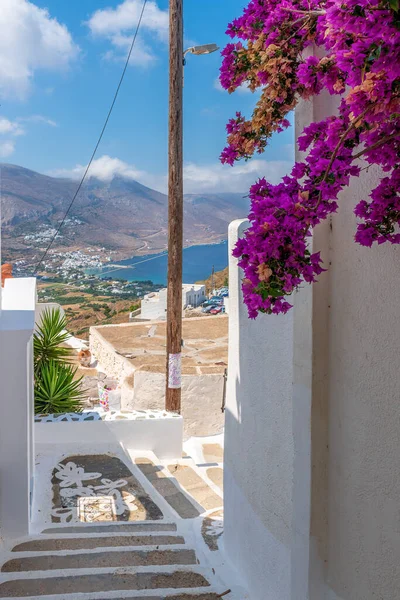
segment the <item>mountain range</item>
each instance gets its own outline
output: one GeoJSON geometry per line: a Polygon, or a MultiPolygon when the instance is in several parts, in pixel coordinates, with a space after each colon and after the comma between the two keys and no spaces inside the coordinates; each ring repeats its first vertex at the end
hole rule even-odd
{"type": "MultiPolygon", "coordinates": [[[[74,249],[97,246],[116,251],[118,258],[125,258],[137,254],[146,254],[164,250],[167,245],[167,230],[168,200],[166,195],[144,186],[135,180],[116,177],[107,183],[91,177],[84,184],[55,243],[54,248],[74,249]]],[[[0,164],[1,184],[1,216],[4,253],[16,256],[30,253],[45,245],[43,241],[60,222],[77,188],[77,181],[70,179],[56,178],[41,174],[16,165],[0,164]]],[[[248,199],[242,194],[189,194],[184,196],[184,246],[225,240],[229,222],[248,213],[248,199]]]]}

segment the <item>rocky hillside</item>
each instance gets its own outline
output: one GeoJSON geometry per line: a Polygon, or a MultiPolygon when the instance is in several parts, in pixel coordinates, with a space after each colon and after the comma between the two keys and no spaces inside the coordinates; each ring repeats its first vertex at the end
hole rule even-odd
{"type": "Polygon", "coordinates": [[[211,293],[213,289],[213,281],[214,283],[214,289],[218,289],[229,285],[229,267],[226,267],[224,270],[214,273],[214,277],[210,276],[208,279],[201,283],[205,284],[207,294],[211,293]]]}
{"type": "MultiPolygon", "coordinates": [[[[78,248],[98,245],[118,252],[120,257],[128,257],[135,253],[149,253],[165,249],[167,241],[167,196],[144,186],[135,181],[116,177],[110,182],[103,182],[92,178],[86,181],[54,248],[78,248]]],[[[60,221],[76,190],[77,182],[72,180],[49,177],[15,165],[1,164],[2,194],[1,200],[4,250],[18,252],[30,246],[32,250],[45,245],[44,241],[51,231],[60,221]]],[[[218,241],[226,238],[228,222],[247,214],[248,201],[243,194],[210,194],[194,195],[185,195],[184,214],[184,231],[185,245],[218,241]]]]}

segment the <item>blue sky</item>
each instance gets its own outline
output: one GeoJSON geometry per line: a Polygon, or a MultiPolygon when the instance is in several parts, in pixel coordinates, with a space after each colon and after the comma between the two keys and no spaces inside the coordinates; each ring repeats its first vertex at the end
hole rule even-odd
{"type": "MultiPolygon", "coordinates": [[[[142,0],[101,0],[61,2],[57,0],[1,0],[0,30],[7,33],[0,42],[0,161],[17,164],[45,173],[78,177],[90,156],[120,75],[142,0]]],[[[139,39],[110,122],[94,164],[93,174],[108,179],[117,174],[124,174],[156,189],[165,190],[167,166],[167,127],[168,91],[167,0],[148,1],[139,39]]],[[[216,53],[205,57],[189,56],[185,72],[184,106],[185,188],[188,192],[244,191],[262,174],[275,181],[287,171],[292,160],[292,130],[276,136],[264,156],[232,168],[219,166],[218,156],[225,143],[225,123],[238,109],[249,115],[257,98],[252,93],[243,91],[230,95],[218,89],[217,80],[221,57],[216,53]]],[[[226,26],[245,7],[245,0],[185,0],[185,36],[187,45],[215,42],[222,47],[227,43],[226,26]]]]}

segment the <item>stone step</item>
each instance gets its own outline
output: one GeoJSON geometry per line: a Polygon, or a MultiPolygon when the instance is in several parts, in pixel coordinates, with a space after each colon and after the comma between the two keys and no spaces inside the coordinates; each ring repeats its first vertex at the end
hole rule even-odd
{"type": "Polygon", "coordinates": [[[221,445],[217,443],[205,443],[202,447],[204,459],[207,463],[223,463],[224,457],[224,451],[221,445]]]}
{"type": "MultiPolygon", "coordinates": [[[[115,596],[107,598],[100,598],[96,595],[96,600],[221,600],[221,596],[213,592],[207,593],[180,593],[168,592],[155,596],[153,595],[149,596],[137,595],[137,593],[131,591],[128,596],[124,594],[124,597],[115,598],[115,596]]],[[[76,596],[64,596],[63,594],[62,599],[69,600],[76,600],[76,596]]],[[[29,596],[24,598],[27,600],[36,600],[36,597],[29,596]]],[[[87,596],[80,596],[78,597],[82,600],[87,596]]],[[[230,600],[230,596],[226,595],[226,600],[230,600]]],[[[10,597],[16,600],[22,597],[10,597]]],[[[44,597],[49,599],[49,596],[44,597]]],[[[53,595],[51,598],[55,598],[53,595]]]]}
{"type": "Polygon", "coordinates": [[[0,598],[20,598],[63,595],[74,594],[98,593],[118,591],[149,590],[184,589],[210,587],[209,583],[202,574],[192,571],[179,570],[172,572],[124,572],[100,573],[89,575],[78,575],[51,577],[18,579],[10,580],[0,583],[0,598]]]}
{"type": "Polygon", "coordinates": [[[157,465],[151,460],[145,457],[138,457],[135,461],[138,467],[157,491],[169,504],[182,519],[192,519],[198,517],[201,513],[179,489],[174,483],[169,474],[163,471],[163,468],[157,465]]]}
{"type": "Polygon", "coordinates": [[[137,535],[135,536],[113,536],[74,538],[67,537],[58,539],[52,538],[40,538],[27,541],[19,544],[12,548],[12,552],[41,552],[71,550],[92,549],[102,547],[146,546],[179,545],[184,544],[185,540],[182,536],[166,535],[137,535]]]}
{"type": "Polygon", "coordinates": [[[160,565],[193,565],[197,564],[195,551],[187,549],[179,549],[181,550],[131,551],[133,550],[84,553],[77,553],[65,555],[61,554],[41,555],[15,558],[8,561],[1,567],[1,572],[17,572],[74,569],[106,568],[115,567],[149,566],[160,565]]]}
{"type": "Polygon", "coordinates": [[[209,479],[222,491],[223,491],[223,469],[219,467],[213,467],[206,469],[206,474],[209,479]]]}
{"type": "Polygon", "coordinates": [[[206,511],[218,508],[222,506],[223,500],[191,466],[183,465],[178,463],[168,465],[168,469],[172,476],[175,477],[178,482],[185,491],[206,511]]]}
{"type": "MultiPolygon", "coordinates": [[[[133,596],[122,598],[114,598],[111,600],[129,600],[130,597],[133,600],[220,600],[221,596],[215,593],[205,593],[207,594],[199,593],[192,593],[188,594],[184,593],[185,594],[172,595],[152,596],[133,596]]],[[[99,598],[96,600],[109,600],[104,598],[99,598]]],[[[225,600],[229,600],[229,596],[227,596],[225,600]]]]}
{"type": "Polygon", "coordinates": [[[59,535],[74,534],[112,533],[139,532],[156,532],[165,531],[174,532],[178,529],[175,523],[158,523],[156,522],[146,523],[136,522],[138,523],[114,524],[104,524],[102,525],[85,523],[84,525],[57,527],[49,528],[42,531],[43,534],[59,535]]]}

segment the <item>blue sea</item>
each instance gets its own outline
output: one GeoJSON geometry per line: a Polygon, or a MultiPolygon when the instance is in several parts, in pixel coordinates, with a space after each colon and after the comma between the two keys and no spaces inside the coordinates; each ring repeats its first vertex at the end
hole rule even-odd
{"type": "MultiPolygon", "coordinates": [[[[130,281],[141,281],[150,280],[155,284],[166,285],[167,279],[167,253],[163,253],[130,258],[116,263],[118,265],[129,265],[129,268],[123,268],[119,270],[112,267],[103,266],[103,269],[90,269],[85,272],[92,274],[102,277],[111,277],[114,279],[122,279],[130,281]]],[[[225,269],[228,265],[228,247],[227,240],[221,243],[205,245],[192,246],[183,250],[183,283],[194,283],[198,281],[204,280],[211,276],[213,265],[216,272],[225,269]]]]}

